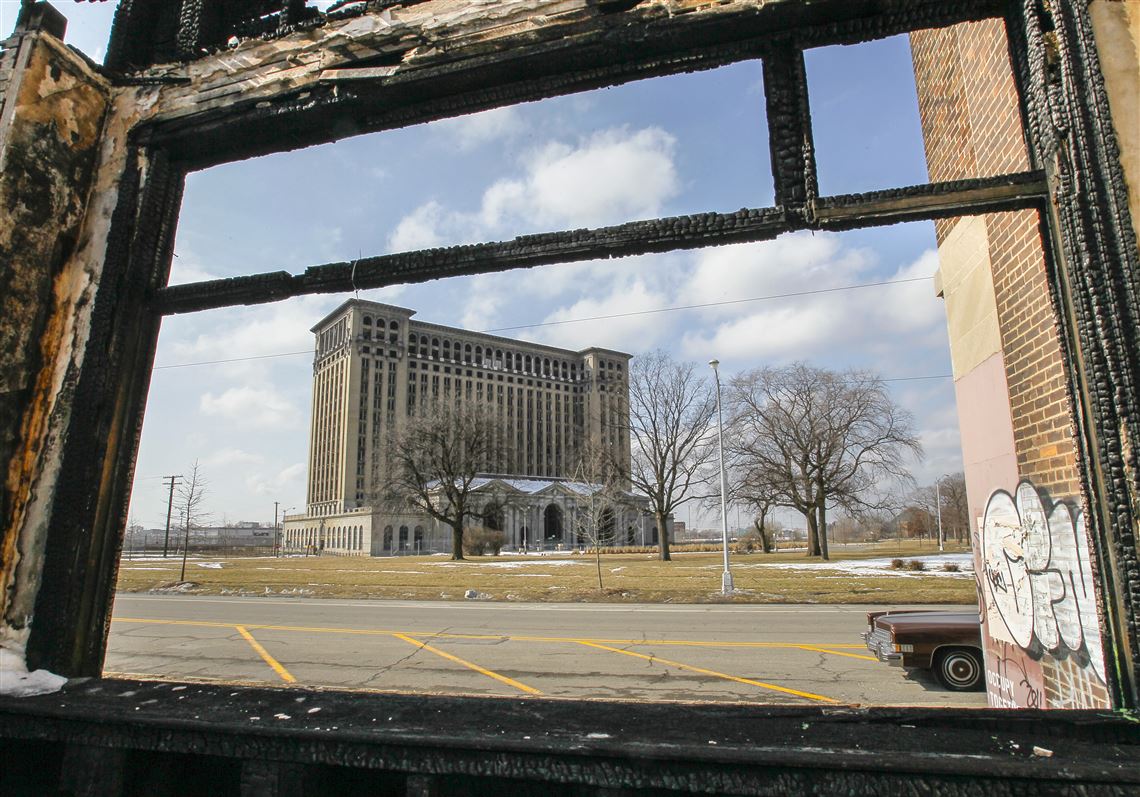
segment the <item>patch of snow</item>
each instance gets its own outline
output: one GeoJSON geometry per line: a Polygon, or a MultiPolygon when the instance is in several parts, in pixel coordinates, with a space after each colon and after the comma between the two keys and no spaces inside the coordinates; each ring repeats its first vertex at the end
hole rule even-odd
{"type": "Polygon", "coordinates": [[[611,738],[611,735],[606,733],[591,732],[587,734],[586,738],[591,739],[607,739],[611,738]]]}
{"type": "Polygon", "coordinates": [[[131,571],[158,571],[165,572],[172,571],[174,567],[121,567],[120,570],[131,571]]]}
{"type": "Polygon", "coordinates": [[[197,562],[193,563],[198,567],[206,568],[211,569],[221,569],[224,565],[220,562],[197,562]]]}
{"type": "Polygon", "coordinates": [[[908,578],[932,576],[943,577],[973,578],[973,559],[971,553],[959,553],[922,556],[906,556],[857,560],[846,560],[830,562],[795,563],[760,563],[745,566],[786,570],[829,571],[862,576],[890,576],[908,578]],[[905,561],[918,560],[926,566],[926,570],[918,571],[891,568],[891,562],[895,559],[901,559],[905,561]],[[944,564],[956,564],[959,568],[959,572],[951,572],[942,569],[944,564]]]}
{"type": "Polygon", "coordinates": [[[59,691],[67,681],[65,677],[54,674],[46,670],[41,669],[28,673],[23,650],[7,644],[0,646],[0,695],[15,697],[26,697],[53,693],[59,691]]]}

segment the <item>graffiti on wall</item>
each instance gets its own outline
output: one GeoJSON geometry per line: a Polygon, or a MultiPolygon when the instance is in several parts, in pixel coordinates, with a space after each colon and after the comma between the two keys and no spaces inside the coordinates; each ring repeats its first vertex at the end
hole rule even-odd
{"type": "Polygon", "coordinates": [[[1003,490],[994,491],[987,502],[977,547],[979,591],[987,639],[987,684],[993,705],[1015,705],[1025,707],[1099,707],[1106,701],[1104,660],[1089,549],[1082,510],[1066,501],[1052,502],[1029,481],[1021,481],[1013,495],[1003,490]]]}

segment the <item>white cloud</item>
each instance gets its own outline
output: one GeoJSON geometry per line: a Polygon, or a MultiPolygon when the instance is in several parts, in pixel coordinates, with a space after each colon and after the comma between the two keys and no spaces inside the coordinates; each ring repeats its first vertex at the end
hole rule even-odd
{"type": "MultiPolygon", "coordinates": [[[[566,324],[536,328],[532,334],[522,333],[532,340],[575,350],[592,346],[596,346],[634,353],[642,352],[653,348],[660,343],[668,327],[668,314],[649,314],[605,319],[601,321],[566,324]]],[[[549,314],[544,321],[549,322],[633,313],[660,308],[667,304],[667,296],[652,290],[639,280],[628,286],[623,286],[600,298],[585,298],[549,314]]]]}
{"type": "MultiPolygon", "coordinates": [[[[711,248],[699,252],[696,256],[696,265],[683,292],[688,304],[706,303],[842,286],[856,283],[873,263],[872,255],[864,250],[843,247],[839,236],[831,234],[794,233],[771,241],[711,248]]],[[[739,313],[730,306],[726,312],[739,313]]]]}
{"type": "Polygon", "coordinates": [[[200,397],[199,408],[204,415],[238,421],[246,425],[263,428],[298,428],[300,423],[300,412],[295,406],[275,391],[264,387],[246,386],[230,388],[217,395],[209,391],[200,397]]]}
{"type": "Polygon", "coordinates": [[[859,285],[880,280],[868,277],[869,255],[858,250],[844,250],[834,236],[794,236],[777,247],[727,247],[729,251],[701,258],[689,284],[689,294],[710,301],[788,293],[806,293],[793,298],[717,307],[706,316],[719,321],[710,329],[684,335],[681,348],[686,357],[700,358],[711,352],[722,358],[746,361],[781,362],[822,356],[853,362],[881,361],[890,370],[899,371],[900,363],[934,347],[945,346],[945,315],[928,279],[937,263],[937,254],[927,252],[886,279],[893,280],[924,278],[919,282],[812,294],[805,292],[859,285]],[[727,291],[718,292],[720,284],[729,286],[727,291]]]}
{"type": "Polygon", "coordinates": [[[526,124],[517,108],[509,106],[432,123],[429,128],[441,138],[447,145],[456,147],[461,151],[466,152],[488,143],[513,139],[526,130],[526,124]]]}
{"type": "Polygon", "coordinates": [[[674,163],[675,138],[660,128],[650,127],[634,131],[621,127],[601,131],[579,140],[575,146],[553,140],[527,154],[522,161],[523,173],[496,181],[485,190],[478,211],[468,212],[447,208],[435,199],[421,205],[399,221],[389,238],[389,247],[393,252],[465,242],[488,240],[523,230],[593,227],[658,216],[666,202],[679,192],[680,183],[674,163]]]}
{"type": "Polygon", "coordinates": [[[660,128],[652,127],[634,131],[621,127],[595,133],[572,147],[561,142],[549,142],[526,159],[526,175],[519,186],[492,187],[484,198],[484,220],[496,224],[506,215],[532,219],[536,222],[562,226],[598,226],[660,215],[663,204],[678,193],[680,185],[674,162],[676,139],[660,128]]]}
{"type": "Polygon", "coordinates": [[[433,200],[420,206],[401,219],[389,238],[389,248],[393,253],[442,246],[445,242],[442,230],[453,221],[442,205],[433,200]]]}
{"type": "MultiPolygon", "coordinates": [[[[307,466],[299,462],[288,466],[273,474],[267,474],[259,472],[249,473],[244,480],[247,489],[255,494],[272,496],[285,495],[298,495],[303,491],[307,466]]],[[[300,510],[304,507],[283,507],[281,509],[300,510]]]]}

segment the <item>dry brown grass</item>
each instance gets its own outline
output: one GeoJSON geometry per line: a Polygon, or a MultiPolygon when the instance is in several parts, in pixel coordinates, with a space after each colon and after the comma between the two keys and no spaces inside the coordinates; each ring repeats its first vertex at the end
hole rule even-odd
{"type": "MultiPolygon", "coordinates": [[[[462,599],[468,590],[476,590],[483,599],[501,601],[683,603],[726,602],[755,603],[972,603],[975,599],[974,581],[971,577],[928,573],[854,575],[827,569],[799,570],[772,568],[771,564],[817,562],[798,552],[731,556],[737,594],[729,598],[720,595],[721,559],[717,553],[681,553],[671,562],[661,562],[653,554],[604,554],[602,558],[603,589],[599,591],[594,556],[575,555],[475,557],[456,563],[443,556],[384,558],[361,557],[193,558],[188,565],[187,584],[178,585],[180,559],[122,561],[117,588],[129,592],[172,589],[197,594],[222,594],[432,600],[462,599]]],[[[833,561],[936,552],[910,544],[833,550],[833,561]]]]}

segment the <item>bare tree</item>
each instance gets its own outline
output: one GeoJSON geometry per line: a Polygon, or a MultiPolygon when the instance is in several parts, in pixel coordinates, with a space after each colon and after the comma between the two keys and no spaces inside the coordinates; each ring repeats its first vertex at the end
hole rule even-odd
{"type": "Polygon", "coordinates": [[[496,451],[497,424],[493,415],[483,407],[449,398],[423,403],[389,445],[388,469],[383,482],[381,500],[390,507],[428,515],[452,528],[452,560],[463,560],[463,537],[465,522],[470,518],[479,518],[482,525],[482,501],[473,495],[478,474],[486,472],[496,451]]]}
{"type": "Polygon", "coordinates": [[[183,552],[180,581],[185,581],[185,575],[191,529],[203,526],[209,515],[204,511],[204,503],[208,490],[208,482],[201,471],[199,461],[195,460],[189,474],[179,486],[177,502],[175,506],[183,520],[184,526],[183,552]]]}
{"type": "Polygon", "coordinates": [[[716,458],[715,438],[710,438],[709,433],[716,409],[715,396],[709,379],[698,375],[695,364],[675,362],[663,350],[636,357],[631,364],[629,391],[629,422],[632,446],[632,484],[648,497],[658,533],[660,560],[670,560],[667,520],[680,505],[699,496],[694,494],[694,488],[705,480],[707,465],[716,458]]]}
{"type": "Polygon", "coordinates": [[[970,537],[969,532],[970,527],[966,485],[964,474],[959,472],[945,476],[941,481],[940,486],[944,528],[948,531],[948,535],[960,542],[968,542],[970,537]]]}
{"type": "Polygon", "coordinates": [[[733,380],[730,389],[732,455],[744,472],[755,471],[771,491],[776,504],[792,508],[804,514],[808,529],[809,555],[829,558],[826,529],[828,508],[839,506],[853,515],[877,510],[888,502],[892,486],[912,484],[905,460],[923,455],[909,414],[894,404],[882,380],[865,371],[834,372],[797,363],[781,368],[765,368],[746,373],[733,380]]]}
{"type": "Polygon", "coordinates": [[[968,537],[969,523],[965,479],[961,472],[940,477],[935,484],[917,488],[911,495],[910,505],[927,513],[928,518],[927,527],[936,530],[940,516],[943,529],[943,538],[963,541],[968,537]]]}
{"type": "Polygon", "coordinates": [[[599,591],[604,590],[601,556],[602,545],[611,544],[616,530],[618,514],[629,506],[629,495],[624,488],[626,479],[606,449],[586,443],[579,450],[575,464],[571,471],[571,478],[580,485],[573,522],[576,537],[592,547],[595,554],[599,591]]]}

